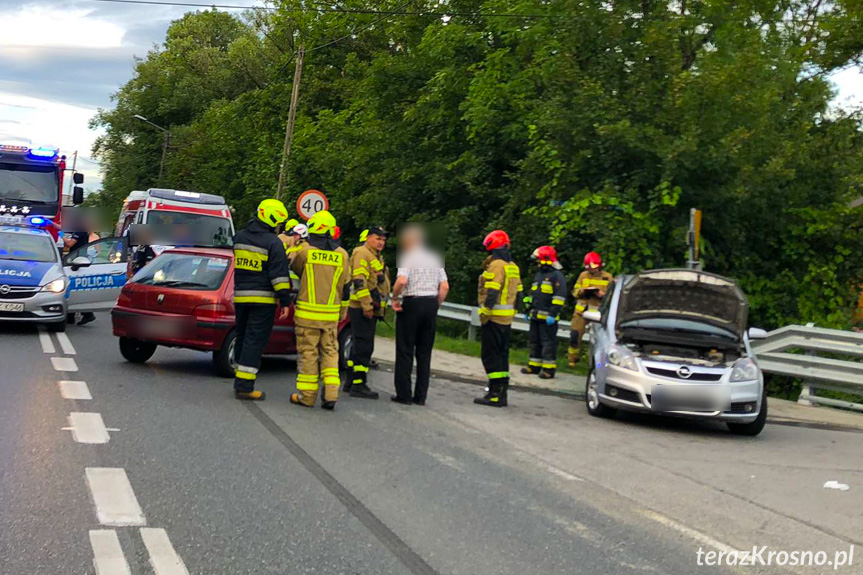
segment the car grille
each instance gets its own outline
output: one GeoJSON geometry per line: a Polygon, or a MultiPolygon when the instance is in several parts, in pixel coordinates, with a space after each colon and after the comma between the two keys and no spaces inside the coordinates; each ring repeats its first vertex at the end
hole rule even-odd
{"type": "Polygon", "coordinates": [[[647,371],[652,374],[663,377],[688,381],[719,381],[722,377],[723,373],[714,373],[694,372],[687,378],[680,377],[676,370],[658,368],[656,367],[646,367],[647,371]]]}
{"type": "Polygon", "coordinates": [[[9,286],[9,290],[8,293],[2,293],[2,288],[0,288],[0,301],[22,299],[30,298],[36,294],[41,289],[37,287],[9,286]]]}
{"type": "Polygon", "coordinates": [[[39,316],[31,312],[10,312],[0,311],[0,318],[35,318],[39,316]]]}

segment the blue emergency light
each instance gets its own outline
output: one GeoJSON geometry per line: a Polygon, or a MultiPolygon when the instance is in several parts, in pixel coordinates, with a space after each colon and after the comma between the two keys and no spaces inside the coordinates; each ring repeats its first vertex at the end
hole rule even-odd
{"type": "Polygon", "coordinates": [[[28,221],[30,225],[35,226],[43,226],[47,225],[48,221],[46,218],[38,216],[30,217],[28,221]]]}
{"type": "Polygon", "coordinates": [[[49,148],[40,147],[38,148],[31,148],[29,151],[29,155],[35,158],[44,159],[52,159],[56,157],[58,153],[58,150],[49,148]]]}

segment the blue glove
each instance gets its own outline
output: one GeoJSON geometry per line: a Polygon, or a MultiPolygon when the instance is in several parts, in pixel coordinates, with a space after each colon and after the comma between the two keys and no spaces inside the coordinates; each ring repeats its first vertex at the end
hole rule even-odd
{"type": "Polygon", "coordinates": [[[550,326],[555,324],[557,322],[557,318],[550,316],[549,315],[546,319],[546,323],[550,326]]]}

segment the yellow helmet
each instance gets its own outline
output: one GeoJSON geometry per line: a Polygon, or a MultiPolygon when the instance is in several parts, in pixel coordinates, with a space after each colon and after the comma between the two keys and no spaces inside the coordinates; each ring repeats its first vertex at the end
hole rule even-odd
{"type": "Polygon", "coordinates": [[[320,235],[332,232],[336,226],[336,221],[330,212],[324,210],[316,213],[309,219],[307,223],[309,233],[320,235]]]}
{"type": "Polygon", "coordinates": [[[265,199],[258,205],[257,214],[258,219],[267,225],[274,228],[288,219],[288,211],[284,204],[280,201],[275,199],[265,199]]]}

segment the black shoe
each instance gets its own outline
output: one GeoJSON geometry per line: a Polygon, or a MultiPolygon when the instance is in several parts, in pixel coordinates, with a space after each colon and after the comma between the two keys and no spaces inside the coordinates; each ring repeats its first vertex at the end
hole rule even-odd
{"type": "Polygon", "coordinates": [[[507,402],[505,398],[497,396],[493,396],[489,394],[481,398],[475,398],[473,403],[480,405],[485,405],[495,407],[507,407],[507,402]]]}
{"type": "Polygon", "coordinates": [[[78,322],[77,326],[82,326],[92,322],[96,320],[96,317],[94,313],[89,312],[82,315],[82,319],[78,322]]]}
{"type": "Polygon", "coordinates": [[[353,384],[350,392],[350,396],[353,397],[369,399],[378,399],[379,397],[378,392],[372,390],[364,383],[360,383],[358,384],[353,384]]]}
{"type": "Polygon", "coordinates": [[[545,380],[553,379],[555,376],[556,370],[554,369],[543,369],[539,374],[539,378],[545,380]]]}
{"type": "Polygon", "coordinates": [[[322,408],[326,410],[333,411],[335,407],[336,403],[335,401],[323,401],[321,405],[322,408]]]}
{"type": "Polygon", "coordinates": [[[415,398],[414,400],[413,398],[413,404],[421,406],[423,406],[427,403],[426,402],[425,400],[420,400],[415,398]]]}
{"type": "Polygon", "coordinates": [[[391,397],[391,401],[401,404],[406,405],[412,405],[413,402],[410,400],[406,400],[401,398],[396,395],[392,395],[391,397]]]}
{"type": "Polygon", "coordinates": [[[350,393],[353,387],[353,383],[350,379],[346,379],[342,387],[342,392],[346,393],[350,393]]]}
{"type": "Polygon", "coordinates": [[[540,372],[540,371],[541,370],[530,367],[522,367],[519,371],[523,374],[536,374],[540,372]]]}

